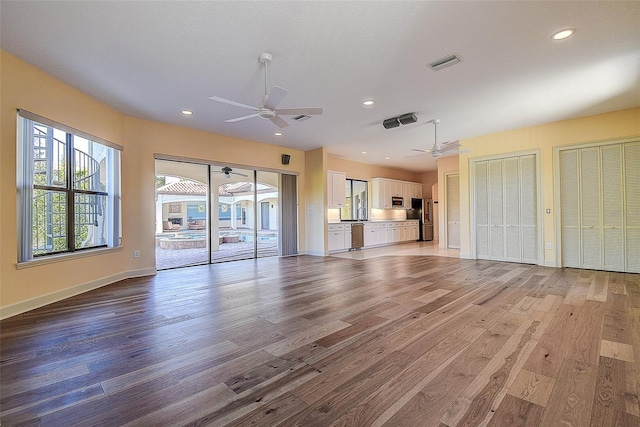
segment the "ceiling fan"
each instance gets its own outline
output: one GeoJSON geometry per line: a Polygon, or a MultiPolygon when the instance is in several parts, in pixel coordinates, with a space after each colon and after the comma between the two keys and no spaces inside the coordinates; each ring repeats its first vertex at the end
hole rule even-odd
{"type": "Polygon", "coordinates": [[[255,111],[255,113],[231,119],[225,120],[225,122],[230,123],[236,122],[256,117],[268,119],[280,128],[288,127],[288,123],[280,117],[288,115],[297,116],[306,116],[321,115],[324,109],[315,107],[305,108],[276,108],[288,93],[287,89],[277,86],[272,87],[269,92],[268,71],[268,65],[271,61],[273,57],[271,53],[262,53],[259,57],[260,62],[264,65],[265,73],[265,90],[264,95],[258,107],[251,106],[215,96],[210,97],[209,99],[219,102],[248,109],[255,111]]]}
{"type": "MultiPolygon", "coordinates": [[[[432,157],[436,158],[470,152],[471,150],[468,149],[464,150],[459,149],[461,145],[460,145],[459,141],[453,141],[447,142],[440,144],[437,140],[437,124],[441,121],[438,119],[434,119],[425,123],[432,123],[434,126],[434,144],[431,149],[410,149],[413,151],[417,151],[423,153],[430,153],[432,157]]],[[[407,156],[410,157],[416,157],[414,156],[407,156]]]]}
{"type": "Polygon", "coordinates": [[[235,175],[244,177],[248,177],[248,175],[237,172],[233,172],[233,169],[229,167],[225,166],[226,167],[222,167],[220,171],[217,172],[225,175],[225,178],[231,178],[231,175],[235,175]]]}

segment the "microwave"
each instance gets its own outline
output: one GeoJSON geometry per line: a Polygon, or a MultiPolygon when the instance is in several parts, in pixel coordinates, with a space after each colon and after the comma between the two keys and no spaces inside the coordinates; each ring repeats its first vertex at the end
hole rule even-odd
{"type": "Polygon", "coordinates": [[[392,207],[404,207],[404,201],[403,197],[399,197],[395,196],[393,197],[392,198],[392,207]]]}

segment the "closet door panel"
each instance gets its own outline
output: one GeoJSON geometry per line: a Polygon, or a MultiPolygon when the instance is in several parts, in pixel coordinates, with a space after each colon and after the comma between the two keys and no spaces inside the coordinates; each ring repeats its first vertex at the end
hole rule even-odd
{"type": "Polygon", "coordinates": [[[536,263],[538,255],[537,216],[537,190],[536,167],[536,159],[534,155],[520,157],[521,211],[521,225],[522,235],[521,239],[522,249],[522,262],[527,263],[536,263]]]}
{"type": "Polygon", "coordinates": [[[618,271],[624,271],[624,237],[623,228],[624,224],[623,207],[623,171],[621,167],[622,163],[622,144],[603,147],[601,151],[602,178],[603,212],[602,218],[603,222],[603,261],[605,270],[618,271]]]}
{"type": "Polygon", "coordinates": [[[506,243],[505,248],[505,260],[512,262],[520,262],[522,259],[521,246],[520,213],[520,182],[519,159],[516,157],[503,160],[504,176],[504,210],[506,243]]]}
{"type": "Polygon", "coordinates": [[[580,256],[580,249],[579,208],[580,204],[579,195],[578,158],[578,150],[567,150],[560,153],[560,164],[561,172],[560,181],[561,203],[561,234],[562,248],[561,253],[563,266],[570,267],[579,268],[581,263],[580,256]]]}
{"type": "Polygon", "coordinates": [[[626,249],[625,260],[627,272],[640,273],[640,142],[626,143],[624,149],[625,189],[625,193],[626,249]]]}
{"type": "Polygon", "coordinates": [[[493,160],[489,162],[489,190],[490,194],[489,199],[490,241],[490,259],[495,260],[504,260],[505,257],[504,252],[504,207],[503,203],[504,199],[503,190],[503,160],[493,160]]]}
{"type": "Polygon", "coordinates": [[[599,148],[580,149],[580,202],[582,245],[582,267],[590,269],[602,269],[602,243],[600,235],[601,192],[600,186],[601,182],[599,170],[599,148]]]}
{"type": "Polygon", "coordinates": [[[480,259],[490,259],[489,246],[489,226],[488,181],[488,162],[477,162],[475,168],[475,211],[476,233],[476,256],[480,259]]]}
{"type": "Polygon", "coordinates": [[[448,175],[446,179],[447,187],[447,247],[459,249],[460,247],[460,207],[459,184],[459,175],[448,175]]]}

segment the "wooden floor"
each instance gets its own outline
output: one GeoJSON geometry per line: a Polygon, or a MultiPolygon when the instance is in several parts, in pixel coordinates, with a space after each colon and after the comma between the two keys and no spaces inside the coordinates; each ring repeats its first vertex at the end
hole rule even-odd
{"type": "Polygon", "coordinates": [[[275,258],[164,271],[156,276],[120,282],[1,322],[1,426],[182,426],[221,425],[388,426],[639,426],[640,340],[640,275],[575,270],[426,256],[388,256],[363,260],[301,256],[281,259],[275,258]]]}

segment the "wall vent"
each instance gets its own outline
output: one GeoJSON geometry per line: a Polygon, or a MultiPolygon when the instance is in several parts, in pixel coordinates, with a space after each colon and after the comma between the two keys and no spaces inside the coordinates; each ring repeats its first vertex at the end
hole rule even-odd
{"type": "Polygon", "coordinates": [[[456,64],[463,60],[456,54],[452,54],[447,56],[446,56],[430,63],[427,65],[434,71],[438,71],[442,69],[456,64]]]}
{"type": "Polygon", "coordinates": [[[298,121],[302,121],[310,119],[311,117],[307,115],[301,115],[294,117],[291,119],[298,121]]]}

